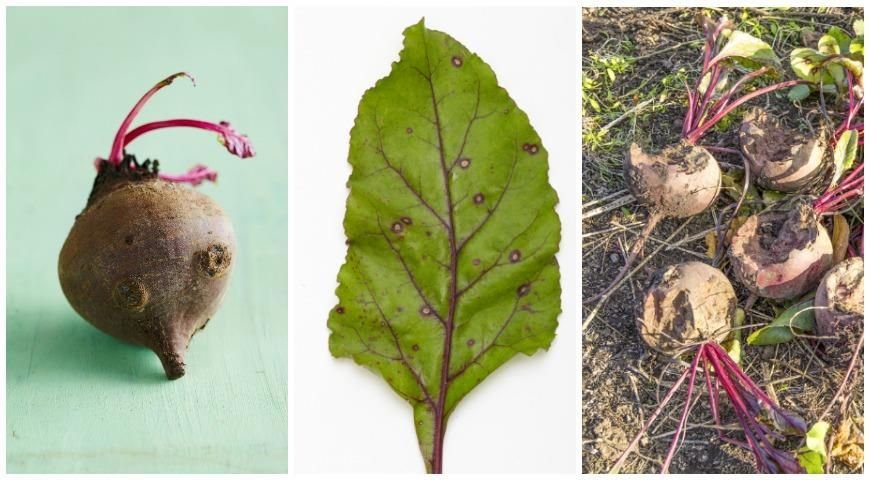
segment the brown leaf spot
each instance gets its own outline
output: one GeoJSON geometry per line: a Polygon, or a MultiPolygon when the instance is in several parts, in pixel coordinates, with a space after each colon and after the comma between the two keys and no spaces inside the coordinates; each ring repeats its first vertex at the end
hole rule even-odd
{"type": "Polygon", "coordinates": [[[522,284],[517,290],[517,296],[519,297],[523,297],[527,295],[530,291],[530,285],[528,284],[522,284]]]}
{"type": "Polygon", "coordinates": [[[463,63],[462,58],[458,56],[453,56],[451,62],[454,67],[461,67],[463,63]]]}
{"type": "Polygon", "coordinates": [[[479,266],[481,264],[481,260],[478,258],[476,258],[472,260],[472,264],[476,266],[479,266]]]}
{"type": "Polygon", "coordinates": [[[471,163],[471,159],[466,157],[462,157],[464,158],[460,158],[457,162],[460,167],[464,169],[466,169],[470,167],[471,163]]]}
{"type": "Polygon", "coordinates": [[[412,219],[408,217],[403,217],[399,220],[406,225],[412,225],[412,219]]]}
{"type": "Polygon", "coordinates": [[[474,339],[468,339],[466,342],[467,346],[470,347],[474,346],[476,342],[475,341],[474,339]]]}
{"type": "Polygon", "coordinates": [[[402,233],[404,229],[404,225],[400,222],[394,222],[391,226],[391,230],[392,232],[397,234],[402,233]]]}
{"type": "Polygon", "coordinates": [[[473,199],[474,203],[479,205],[483,203],[484,201],[484,196],[482,193],[478,193],[474,195],[473,199]]]}
{"type": "Polygon", "coordinates": [[[339,314],[344,314],[345,312],[345,310],[343,306],[340,305],[335,308],[335,312],[339,314]]]}
{"type": "Polygon", "coordinates": [[[424,316],[430,316],[432,313],[432,308],[427,305],[425,305],[420,308],[420,314],[424,316]]]}
{"type": "Polygon", "coordinates": [[[417,350],[418,352],[420,348],[418,344],[414,344],[413,346],[412,344],[412,350],[416,352],[417,350]]]}
{"type": "Polygon", "coordinates": [[[413,132],[413,128],[411,127],[407,127],[405,131],[406,131],[407,134],[412,134],[413,132]]]}
{"type": "Polygon", "coordinates": [[[521,258],[521,254],[520,250],[513,250],[510,254],[509,259],[511,263],[517,263],[521,258]]]}

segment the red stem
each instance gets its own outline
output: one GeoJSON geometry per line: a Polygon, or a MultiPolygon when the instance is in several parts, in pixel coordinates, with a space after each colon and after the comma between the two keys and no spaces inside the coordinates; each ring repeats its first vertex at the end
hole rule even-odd
{"type": "Polygon", "coordinates": [[[166,86],[170,85],[175,79],[181,76],[186,76],[195,84],[193,77],[184,72],[178,72],[166,78],[159,82],[143,95],[128,114],[123,121],[115,135],[108,159],[109,162],[116,166],[120,164],[123,159],[123,148],[126,143],[130,143],[124,141],[126,132],[139,112],[153,95],[158,91],[166,86]]]}
{"type": "Polygon", "coordinates": [[[226,128],[220,125],[209,122],[192,119],[176,119],[172,120],[156,121],[141,125],[128,133],[124,138],[124,146],[128,145],[140,136],[151,131],[165,128],[178,127],[185,127],[196,128],[215,132],[223,134],[227,132],[226,128]]]}
{"type": "Polygon", "coordinates": [[[690,372],[686,402],[678,425],[676,429],[669,449],[663,463],[662,473],[668,473],[669,467],[681,438],[681,434],[685,427],[692,402],[692,397],[696,375],[698,364],[705,351],[706,344],[701,344],[698,348],[697,352],[689,370],[690,372]]]}
{"type": "Polygon", "coordinates": [[[733,103],[724,108],[710,119],[698,127],[693,130],[687,135],[686,140],[691,144],[695,144],[705,132],[714,125],[726,115],[744,103],[757,97],[779,89],[786,88],[800,84],[806,84],[810,82],[802,80],[789,80],[764,87],[740,98],[733,103]]]}

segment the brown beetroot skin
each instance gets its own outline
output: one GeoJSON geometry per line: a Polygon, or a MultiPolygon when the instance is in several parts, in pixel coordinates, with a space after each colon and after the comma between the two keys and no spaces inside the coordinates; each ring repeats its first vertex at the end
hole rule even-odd
{"type": "Polygon", "coordinates": [[[667,267],[657,278],[644,296],[641,315],[635,319],[639,334],[646,345],[668,355],[678,354],[682,349],[706,340],[724,341],[731,327],[737,303],[735,291],[725,275],[720,270],[700,262],[693,261],[667,267]]]}
{"type": "Polygon", "coordinates": [[[150,348],[160,359],[169,379],[178,379],[185,374],[184,356],[191,337],[204,326],[216,311],[225,292],[232,267],[235,243],[232,225],[220,207],[207,196],[185,185],[166,182],[148,170],[147,164],[132,171],[123,167],[119,170],[103,165],[85,209],[76,219],[61,251],[58,268],[62,290],[76,312],[102,331],[119,339],[150,348]]]}
{"type": "Polygon", "coordinates": [[[864,263],[862,257],[852,257],[834,266],[821,280],[815,295],[815,329],[817,334],[826,338],[826,353],[839,364],[848,361],[863,332],[864,306],[864,284],[863,273],[864,263]]]}
{"type": "Polygon", "coordinates": [[[624,165],[625,177],[631,193],[649,207],[653,213],[665,217],[684,218],[700,213],[710,206],[717,198],[721,181],[721,172],[715,158],[702,148],[683,143],[665,149],[659,154],[650,154],[645,152],[636,144],[632,144],[624,165]]]}
{"type": "Polygon", "coordinates": [[[739,228],[732,239],[728,254],[736,276],[751,292],[762,297],[781,300],[794,298],[815,288],[822,276],[832,265],[832,245],[826,229],[820,224],[810,204],[803,202],[792,202],[774,207],[751,217],[739,228]]]}
{"type": "Polygon", "coordinates": [[[741,124],[738,134],[741,150],[748,159],[752,175],[758,185],[765,188],[785,192],[799,192],[811,187],[823,170],[826,145],[823,137],[813,137],[786,127],[773,120],[761,109],[756,108],[749,111],[741,124]]]}

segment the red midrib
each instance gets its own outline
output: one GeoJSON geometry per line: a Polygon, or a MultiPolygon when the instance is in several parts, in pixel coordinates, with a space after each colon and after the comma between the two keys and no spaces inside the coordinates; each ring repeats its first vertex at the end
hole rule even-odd
{"type": "Polygon", "coordinates": [[[447,224],[447,229],[450,251],[449,273],[450,271],[448,315],[445,319],[445,330],[440,383],[438,397],[435,407],[435,420],[433,440],[432,467],[432,473],[442,474],[443,458],[443,445],[446,426],[445,408],[448,385],[454,323],[457,300],[457,276],[458,252],[456,238],[454,218],[454,209],[450,184],[449,171],[446,160],[439,109],[437,103],[437,98],[432,78],[432,70],[428,52],[428,45],[426,41],[426,34],[424,30],[423,38],[428,70],[427,82],[429,86],[438,140],[438,148],[444,184],[448,215],[447,224]]]}

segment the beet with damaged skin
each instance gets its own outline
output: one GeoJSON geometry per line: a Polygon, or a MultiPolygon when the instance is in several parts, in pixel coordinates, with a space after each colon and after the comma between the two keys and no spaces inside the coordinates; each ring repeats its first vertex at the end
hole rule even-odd
{"type": "Polygon", "coordinates": [[[826,143],[823,136],[815,137],[792,129],[771,118],[761,108],[753,108],[746,114],[738,132],[741,150],[748,160],[752,175],[758,185],[764,188],[784,192],[801,192],[812,186],[819,178],[824,169],[826,143]]]}
{"type": "Polygon", "coordinates": [[[819,223],[817,214],[804,199],[800,199],[785,201],[749,218],[734,234],[728,253],[736,276],[747,289],[761,297],[782,300],[796,297],[814,289],[822,275],[831,267],[833,250],[827,230],[819,223]]]}
{"type": "Polygon", "coordinates": [[[644,296],[641,315],[636,318],[639,335],[646,345],[668,355],[678,354],[685,348],[704,341],[722,342],[730,331],[736,309],[737,301],[735,291],[725,275],[720,270],[700,262],[692,261],[668,267],[659,276],[644,296]]]}
{"type": "Polygon", "coordinates": [[[826,354],[839,363],[848,361],[863,332],[864,301],[863,258],[853,257],[836,264],[821,280],[815,295],[815,330],[818,336],[826,337],[826,354]]]}
{"type": "Polygon", "coordinates": [[[683,142],[663,150],[659,155],[644,152],[637,144],[632,144],[624,166],[628,186],[631,194],[647,205],[654,216],[678,218],[684,218],[698,214],[707,209],[717,198],[721,182],[721,171],[715,158],[704,148],[683,142]]]}
{"type": "Polygon", "coordinates": [[[235,241],[232,225],[224,212],[212,199],[184,184],[196,185],[206,180],[214,181],[217,173],[199,164],[181,176],[159,173],[156,161],[137,162],[135,156],[123,152],[122,148],[144,133],[168,127],[193,127],[220,133],[219,140],[229,152],[246,159],[255,154],[246,137],[233,131],[226,122],[215,123],[184,119],[147,123],[128,132],[134,116],[155,92],[183,74],[175,74],[159,83],[141,98],[119,128],[108,159],[97,159],[97,176],[85,208],[77,217],[60,253],[58,272],[63,292],[75,311],[102,331],[119,339],[148,347],[157,354],[169,379],[177,379],[185,374],[184,356],[192,336],[205,325],[217,310],[226,290],[235,255],[235,241]]]}

